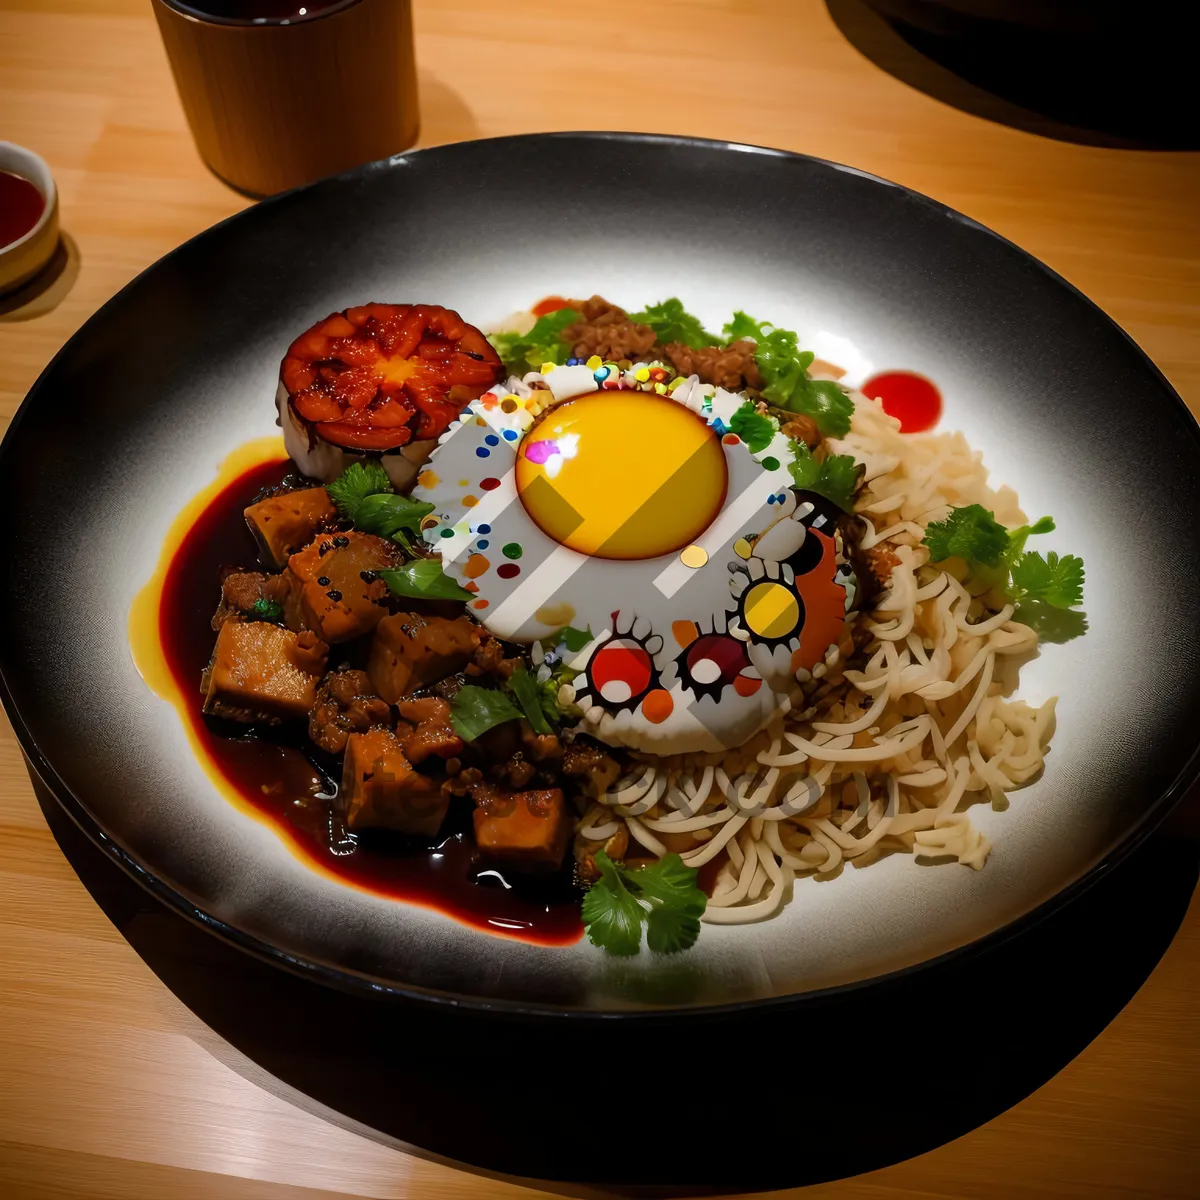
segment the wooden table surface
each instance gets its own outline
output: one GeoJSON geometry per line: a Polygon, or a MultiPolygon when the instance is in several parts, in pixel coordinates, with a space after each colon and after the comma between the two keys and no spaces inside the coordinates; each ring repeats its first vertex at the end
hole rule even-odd
{"type": "MultiPolygon", "coordinates": [[[[1080,287],[1131,333],[1194,409],[1200,406],[1200,226],[1195,217],[1200,168],[1198,155],[1106,149],[1051,140],[965,114],[899,82],[872,64],[844,39],[819,0],[608,0],[603,6],[550,0],[417,0],[416,13],[424,144],[546,129],[609,128],[692,134],[780,146],[842,161],[929,193],[1018,242],[1080,287]]],[[[0,739],[0,1189],[4,1196],[274,1200],[281,1197],[515,1197],[538,1193],[404,1154],[328,1123],[254,1085],[211,1052],[212,1036],[154,976],[103,915],[60,854],[35,803],[12,733],[5,723],[0,739]]],[[[180,242],[247,204],[205,170],[191,142],[147,0],[0,0],[0,137],[32,147],[50,162],[60,188],[63,226],[79,249],[79,277],[53,312],[0,316],[0,410],[6,422],[48,360],[93,311],[138,272],[180,242]]],[[[1198,1194],[1200,1155],[1193,1138],[1200,1109],[1200,1038],[1194,998],[1200,985],[1200,904],[1193,902],[1175,941],[1136,998],[1080,1056],[1042,1088],[990,1123],[928,1154],[855,1179],[803,1189],[806,1195],[864,1198],[1097,1194],[1188,1197],[1198,1194]]]]}

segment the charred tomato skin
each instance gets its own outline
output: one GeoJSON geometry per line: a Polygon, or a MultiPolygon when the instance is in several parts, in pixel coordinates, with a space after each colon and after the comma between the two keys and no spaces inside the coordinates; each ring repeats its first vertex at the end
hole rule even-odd
{"type": "Polygon", "coordinates": [[[292,413],[311,431],[327,441],[353,451],[383,451],[397,449],[410,441],[440,436],[469,400],[476,398],[501,379],[503,369],[498,355],[479,329],[465,322],[457,312],[437,305],[373,303],[350,308],[319,321],[294,340],[282,362],[280,374],[292,413]]]}

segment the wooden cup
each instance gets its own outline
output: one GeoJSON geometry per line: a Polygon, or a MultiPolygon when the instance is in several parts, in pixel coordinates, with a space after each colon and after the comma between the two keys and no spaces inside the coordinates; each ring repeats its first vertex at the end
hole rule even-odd
{"type": "Polygon", "coordinates": [[[348,0],[342,6],[287,23],[219,20],[200,16],[182,0],[152,0],[186,117],[203,160],[220,178],[238,190],[260,198],[405,150],[417,139],[419,120],[410,0],[348,0]]]}

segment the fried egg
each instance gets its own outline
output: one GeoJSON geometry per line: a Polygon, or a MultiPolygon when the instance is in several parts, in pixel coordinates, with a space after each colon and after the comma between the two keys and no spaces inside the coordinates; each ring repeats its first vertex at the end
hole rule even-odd
{"type": "Polygon", "coordinates": [[[595,359],[509,380],[481,395],[445,433],[413,489],[413,497],[434,505],[421,530],[429,546],[441,553],[444,570],[475,596],[468,604],[476,618],[495,635],[518,643],[548,641],[566,625],[587,634],[586,645],[568,657],[584,730],[601,741],[658,754],[727,750],[743,743],[798,699],[800,685],[841,635],[855,588],[831,517],[791,486],[792,443],[772,424],[770,443],[753,450],[733,429],[754,407],[745,395],[671,376],[661,364],[635,364],[626,371],[595,359]]]}

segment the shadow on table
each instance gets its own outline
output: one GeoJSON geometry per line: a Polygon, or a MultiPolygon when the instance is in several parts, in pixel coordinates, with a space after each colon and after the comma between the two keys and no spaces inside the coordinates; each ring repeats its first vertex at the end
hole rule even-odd
{"type": "Polygon", "coordinates": [[[58,307],[70,292],[79,274],[81,266],[81,255],[77,244],[69,232],[63,230],[50,262],[31,280],[18,289],[0,296],[0,323],[11,323],[27,321],[42,316],[58,307]]]}
{"type": "Polygon", "coordinates": [[[1109,0],[1105,5],[1034,5],[993,0],[825,0],[831,16],[845,38],[876,66],[916,89],[975,116],[1059,140],[1124,149],[1186,150],[1200,148],[1200,129],[1193,90],[1195,33],[1200,32],[1200,21],[1195,4],[1167,0],[1109,0]],[[1009,20],[982,19],[971,12],[1008,14],[1009,20]]]}
{"type": "Polygon", "coordinates": [[[1200,852],[1187,823],[1155,836],[1068,906],[1007,942],[863,992],[735,1017],[677,1017],[651,1024],[587,1021],[528,1023],[348,996],[251,958],[158,903],[92,843],[38,785],[43,812],[63,852],[106,914],[164,984],[218,1036],[204,1043],[223,1062],[277,1095],[367,1134],[470,1169],[543,1182],[568,1194],[707,1195],[795,1186],[859,1174],[923,1153],[988,1121],[1049,1080],[1106,1026],[1143,984],[1176,932],[1197,882],[1200,852]]]}

